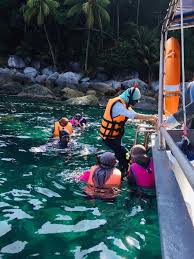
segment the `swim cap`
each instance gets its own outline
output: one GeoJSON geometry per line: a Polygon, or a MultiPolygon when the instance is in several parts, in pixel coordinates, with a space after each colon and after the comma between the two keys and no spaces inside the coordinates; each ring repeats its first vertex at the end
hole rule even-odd
{"type": "Polygon", "coordinates": [[[117,163],[116,158],[114,153],[108,152],[106,152],[104,153],[98,157],[98,158],[100,165],[102,165],[104,167],[110,168],[115,167],[113,166],[117,163]]]}
{"type": "Polygon", "coordinates": [[[135,145],[131,148],[130,153],[132,158],[136,159],[140,159],[144,157],[148,158],[146,157],[148,157],[146,153],[147,153],[145,147],[143,145],[137,144],[139,145],[135,145]]]}
{"type": "Polygon", "coordinates": [[[119,97],[124,100],[126,104],[130,103],[131,99],[133,101],[136,101],[140,100],[141,96],[140,90],[139,89],[135,87],[130,87],[132,88],[129,88],[120,95],[119,97]]]}

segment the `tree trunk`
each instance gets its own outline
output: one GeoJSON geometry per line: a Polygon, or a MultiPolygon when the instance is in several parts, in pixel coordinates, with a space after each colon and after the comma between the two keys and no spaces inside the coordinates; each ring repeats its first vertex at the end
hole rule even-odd
{"type": "Polygon", "coordinates": [[[119,39],[120,29],[120,20],[119,7],[119,0],[117,3],[117,41],[119,39]]]}
{"type": "Polygon", "coordinates": [[[114,35],[115,31],[115,1],[113,0],[112,3],[112,13],[111,11],[112,15],[112,32],[114,35]]]}
{"type": "Polygon", "coordinates": [[[99,12],[98,16],[99,14],[99,23],[100,27],[101,41],[101,46],[103,50],[103,33],[102,22],[101,17],[99,12]]]}
{"type": "Polygon", "coordinates": [[[88,32],[87,47],[86,48],[85,63],[85,69],[84,69],[86,74],[87,74],[88,64],[88,58],[89,50],[90,38],[90,34],[91,32],[89,28],[88,32]]]}
{"type": "Polygon", "coordinates": [[[56,68],[56,63],[54,54],[51,43],[49,39],[46,27],[45,22],[44,25],[43,24],[45,32],[48,43],[50,50],[53,62],[54,68],[56,68]]]}
{"type": "Polygon", "coordinates": [[[137,12],[136,23],[138,26],[139,22],[139,12],[140,4],[140,0],[138,0],[137,7],[137,12]]]}

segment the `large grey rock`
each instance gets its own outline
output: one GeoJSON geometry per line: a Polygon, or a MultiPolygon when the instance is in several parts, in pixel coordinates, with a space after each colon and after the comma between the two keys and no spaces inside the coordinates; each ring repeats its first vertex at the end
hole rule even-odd
{"type": "Polygon", "coordinates": [[[13,80],[20,83],[25,84],[29,83],[30,81],[31,83],[31,78],[28,77],[30,76],[24,75],[24,74],[20,72],[16,72],[13,76],[13,80]]]}
{"type": "Polygon", "coordinates": [[[45,87],[38,84],[33,84],[33,85],[25,87],[22,92],[17,95],[20,96],[24,96],[38,98],[55,98],[55,97],[51,90],[45,87]]]}
{"type": "Polygon", "coordinates": [[[121,83],[122,89],[126,90],[127,89],[131,87],[133,87],[134,83],[137,83],[138,85],[138,87],[143,94],[146,90],[147,90],[148,86],[146,83],[139,79],[129,79],[131,80],[127,80],[121,83]]]}
{"type": "Polygon", "coordinates": [[[102,82],[107,81],[109,77],[108,76],[105,72],[102,72],[100,71],[96,73],[95,77],[95,81],[102,82]]]}
{"type": "Polygon", "coordinates": [[[74,98],[71,98],[64,102],[64,104],[71,105],[81,105],[85,106],[83,105],[95,106],[99,105],[99,103],[97,97],[93,95],[88,95],[86,96],[74,98]]]}
{"type": "Polygon", "coordinates": [[[48,76],[47,80],[53,82],[54,82],[58,79],[59,75],[59,74],[60,73],[56,72],[54,73],[49,76],[48,76]]]}
{"type": "Polygon", "coordinates": [[[30,78],[36,77],[38,73],[38,72],[35,68],[31,67],[26,67],[23,72],[24,72],[24,74],[30,78]]]}
{"type": "Polygon", "coordinates": [[[0,86],[0,94],[12,95],[16,95],[20,93],[22,90],[22,85],[20,83],[16,82],[8,82],[8,83],[1,85],[0,86]]]}
{"type": "Polygon", "coordinates": [[[11,81],[15,72],[14,72],[10,69],[7,68],[3,69],[5,68],[0,68],[0,84],[6,83],[7,81],[11,81]]]}
{"type": "Polygon", "coordinates": [[[72,89],[67,87],[68,88],[64,88],[62,91],[63,93],[63,99],[66,100],[71,98],[80,97],[84,96],[85,95],[81,92],[77,90],[72,89]]]}
{"type": "Polygon", "coordinates": [[[8,59],[8,66],[12,68],[24,68],[25,66],[25,64],[22,58],[18,56],[14,55],[11,55],[8,59]]]}
{"type": "Polygon", "coordinates": [[[52,67],[46,67],[48,68],[44,68],[42,71],[42,74],[47,75],[45,76],[49,76],[56,72],[56,69],[52,67]]]}
{"type": "Polygon", "coordinates": [[[111,96],[115,94],[116,93],[115,89],[114,89],[109,85],[105,83],[99,82],[90,82],[90,84],[88,88],[88,90],[94,90],[100,93],[105,95],[109,95],[111,96]]]}
{"type": "Polygon", "coordinates": [[[96,96],[97,94],[95,90],[88,90],[86,93],[86,95],[92,95],[96,96]]]}
{"type": "Polygon", "coordinates": [[[65,72],[67,73],[60,74],[56,82],[58,86],[62,87],[67,86],[74,85],[78,85],[79,83],[79,81],[81,77],[81,75],[76,73],[70,72],[65,72]]]}
{"type": "Polygon", "coordinates": [[[157,112],[157,109],[158,107],[156,98],[146,96],[142,95],[141,101],[137,104],[136,103],[135,108],[138,108],[144,110],[157,112]]]}
{"type": "Polygon", "coordinates": [[[86,92],[88,90],[90,83],[88,82],[81,82],[83,83],[79,84],[79,89],[84,92],[86,92]]]}
{"type": "Polygon", "coordinates": [[[117,91],[117,92],[121,90],[121,82],[115,81],[116,80],[112,80],[105,82],[113,88],[113,89],[117,91]]]}
{"type": "Polygon", "coordinates": [[[47,77],[46,75],[38,75],[35,79],[37,83],[44,83],[46,81],[47,77]]]}
{"type": "Polygon", "coordinates": [[[89,82],[90,80],[90,78],[88,77],[84,77],[80,79],[80,83],[85,82],[89,82]]]}

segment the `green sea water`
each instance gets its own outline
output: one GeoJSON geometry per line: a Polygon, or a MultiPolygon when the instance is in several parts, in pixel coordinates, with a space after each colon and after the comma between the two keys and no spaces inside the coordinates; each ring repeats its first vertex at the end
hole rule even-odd
{"type": "MultiPolygon", "coordinates": [[[[77,181],[75,177],[95,163],[95,153],[106,150],[98,136],[98,132],[104,108],[83,107],[66,107],[59,103],[29,100],[16,98],[0,97],[0,104],[0,258],[34,258],[97,258],[106,259],[123,258],[152,259],[161,258],[157,206],[155,198],[150,199],[137,197],[131,194],[126,182],[122,183],[121,194],[114,203],[100,200],[88,200],[83,193],[84,184],[77,181]],[[57,150],[53,150],[42,153],[35,153],[30,151],[34,147],[46,144],[51,136],[53,122],[63,116],[71,117],[78,112],[84,112],[88,122],[88,126],[83,132],[79,131],[74,138],[74,146],[63,154],[57,150]]],[[[126,128],[126,136],[123,141],[129,146],[133,143],[136,125],[129,124],[126,128]]]]}

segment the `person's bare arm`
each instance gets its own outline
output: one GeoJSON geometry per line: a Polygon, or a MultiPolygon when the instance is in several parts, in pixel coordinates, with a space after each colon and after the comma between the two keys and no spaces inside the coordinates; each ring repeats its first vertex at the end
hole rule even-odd
{"type": "Polygon", "coordinates": [[[156,124],[157,120],[157,116],[155,115],[149,115],[136,113],[135,118],[136,119],[141,120],[145,120],[153,123],[156,124]]]}

